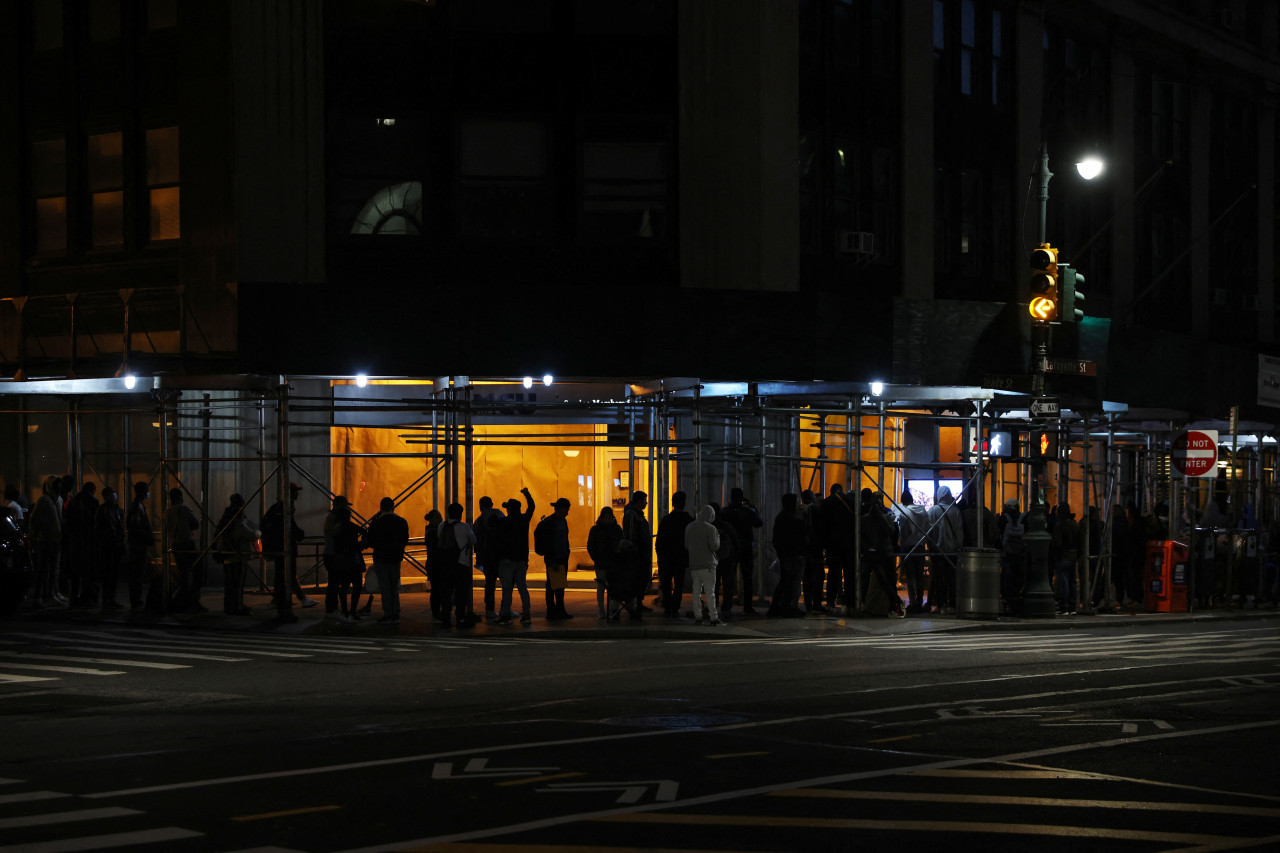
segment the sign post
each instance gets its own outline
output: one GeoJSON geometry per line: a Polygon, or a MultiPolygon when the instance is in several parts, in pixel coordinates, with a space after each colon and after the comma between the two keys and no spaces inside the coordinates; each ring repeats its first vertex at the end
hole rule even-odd
{"type": "Polygon", "coordinates": [[[1172,444],[1171,460],[1174,469],[1177,473],[1190,477],[1214,477],[1217,473],[1218,449],[1218,434],[1216,430],[1188,430],[1175,437],[1172,444]]]}

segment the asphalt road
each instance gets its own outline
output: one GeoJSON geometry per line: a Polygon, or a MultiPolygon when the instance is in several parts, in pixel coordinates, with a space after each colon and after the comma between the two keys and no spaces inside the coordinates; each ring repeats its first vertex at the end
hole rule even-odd
{"type": "Polygon", "coordinates": [[[564,850],[793,850],[896,849],[1177,850],[1280,849],[1280,701],[1280,619],[1233,622],[865,636],[491,637],[238,633],[104,625],[5,623],[0,629],[0,853],[116,849],[149,851],[564,850]]]}

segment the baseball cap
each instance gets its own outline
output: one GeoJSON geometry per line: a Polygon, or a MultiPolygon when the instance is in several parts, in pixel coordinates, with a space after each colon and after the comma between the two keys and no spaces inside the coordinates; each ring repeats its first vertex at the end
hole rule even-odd
{"type": "Polygon", "coordinates": [[[555,501],[554,506],[557,508],[562,507],[567,508],[571,508],[571,502],[566,498],[561,497],[555,501]]]}

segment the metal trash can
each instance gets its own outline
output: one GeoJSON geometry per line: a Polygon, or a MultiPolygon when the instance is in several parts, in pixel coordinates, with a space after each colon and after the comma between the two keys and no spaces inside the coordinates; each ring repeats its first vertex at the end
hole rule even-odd
{"type": "Polygon", "coordinates": [[[1000,550],[969,548],[961,550],[957,576],[957,605],[959,618],[992,619],[1000,615],[1000,583],[1001,577],[1000,550]]]}

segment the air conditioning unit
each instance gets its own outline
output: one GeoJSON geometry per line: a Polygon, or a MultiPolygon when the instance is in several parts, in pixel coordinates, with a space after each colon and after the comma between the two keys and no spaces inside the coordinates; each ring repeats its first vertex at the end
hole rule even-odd
{"type": "Polygon", "coordinates": [[[1242,300],[1242,306],[1245,310],[1254,311],[1259,310],[1260,304],[1260,298],[1256,295],[1245,295],[1242,300]]]}
{"type": "Polygon", "coordinates": [[[874,254],[874,234],[870,232],[842,231],[838,233],[837,244],[837,251],[843,253],[874,254]]]}
{"type": "Polygon", "coordinates": [[[1211,304],[1215,306],[1225,306],[1227,303],[1227,292],[1225,288],[1213,288],[1211,291],[1211,304]]]}

